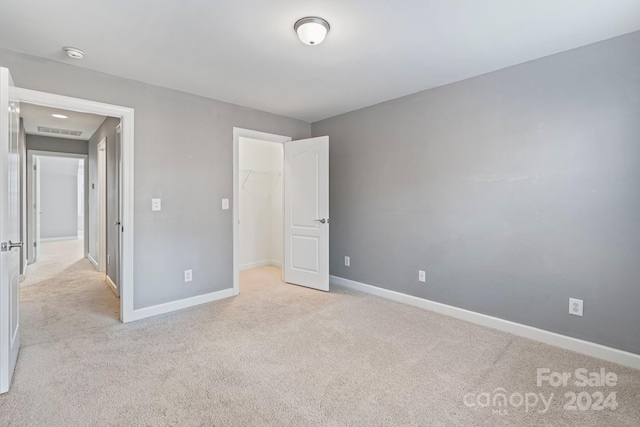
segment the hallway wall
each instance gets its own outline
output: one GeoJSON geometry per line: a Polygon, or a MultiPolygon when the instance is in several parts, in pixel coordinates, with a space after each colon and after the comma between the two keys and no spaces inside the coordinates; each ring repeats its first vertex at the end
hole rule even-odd
{"type": "Polygon", "coordinates": [[[88,162],[89,174],[89,237],[89,253],[97,261],[99,257],[99,205],[96,197],[98,189],[97,146],[106,136],[106,158],[107,168],[106,172],[107,182],[107,196],[106,241],[107,253],[109,262],[106,266],[106,274],[115,282],[115,271],[118,260],[115,254],[116,227],[112,226],[116,219],[115,207],[118,195],[117,190],[114,186],[115,172],[115,158],[116,128],[120,122],[119,118],[107,117],[103,123],[92,136],[88,143],[89,158],[88,162]]]}
{"type": "Polygon", "coordinates": [[[50,137],[39,135],[27,135],[26,140],[27,150],[33,150],[65,153],[82,154],[88,154],[88,148],[87,141],[62,138],[50,137]]]}

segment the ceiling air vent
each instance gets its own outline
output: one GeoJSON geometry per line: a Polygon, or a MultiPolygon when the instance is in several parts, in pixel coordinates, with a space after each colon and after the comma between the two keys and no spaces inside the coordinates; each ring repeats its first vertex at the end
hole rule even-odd
{"type": "Polygon", "coordinates": [[[44,133],[48,133],[60,135],[73,136],[81,136],[82,132],[83,131],[73,130],[61,129],[48,127],[38,126],[38,131],[44,133]]]}

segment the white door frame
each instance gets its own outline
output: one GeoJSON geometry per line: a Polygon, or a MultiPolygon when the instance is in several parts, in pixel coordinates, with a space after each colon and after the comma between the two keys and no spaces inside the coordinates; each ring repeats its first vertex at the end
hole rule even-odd
{"type": "Polygon", "coordinates": [[[106,136],[97,144],[97,163],[98,200],[93,200],[98,206],[98,240],[97,267],[98,271],[106,273],[107,257],[107,218],[106,220],[107,212],[107,193],[106,195],[107,187],[106,179],[107,169],[107,159],[106,155],[107,145],[107,138],[106,136]]]}
{"type": "Polygon", "coordinates": [[[9,100],[50,107],[120,118],[122,151],[122,185],[123,191],[122,198],[123,204],[121,208],[123,214],[120,220],[122,224],[122,249],[120,262],[122,279],[120,293],[120,320],[125,323],[136,320],[133,297],[134,293],[134,187],[134,108],[114,105],[21,88],[10,87],[9,100]]]}
{"type": "MultiPolygon", "coordinates": [[[[115,143],[117,175],[118,187],[118,202],[117,217],[115,225],[118,227],[118,241],[117,243],[118,247],[117,254],[119,259],[122,252],[122,236],[120,232],[121,226],[120,219],[122,216],[122,162],[121,160],[122,156],[122,143],[121,126],[119,123],[116,127],[116,139],[115,143]]],[[[120,262],[116,262],[117,270],[116,276],[117,284],[113,283],[108,274],[106,276],[111,287],[115,292],[116,296],[120,297],[120,283],[122,282],[120,262]]],[[[121,259],[116,260],[121,262],[121,259]]]]}
{"type": "Polygon", "coordinates": [[[27,200],[27,207],[26,211],[28,220],[27,233],[27,242],[25,245],[27,249],[28,260],[31,261],[33,254],[33,244],[32,235],[35,225],[33,219],[34,195],[31,186],[33,182],[33,157],[44,157],[75,158],[84,160],[84,186],[85,192],[83,201],[85,214],[83,227],[84,233],[83,237],[84,255],[86,258],[88,254],[88,241],[87,237],[88,229],[88,217],[87,213],[88,209],[88,155],[84,154],[69,153],[37,150],[27,150],[27,173],[29,177],[28,181],[27,190],[25,196],[27,200]]]}
{"type": "Polygon", "coordinates": [[[241,137],[283,144],[292,140],[291,137],[240,128],[234,127],[233,130],[233,295],[239,295],[239,142],[241,137]]]}

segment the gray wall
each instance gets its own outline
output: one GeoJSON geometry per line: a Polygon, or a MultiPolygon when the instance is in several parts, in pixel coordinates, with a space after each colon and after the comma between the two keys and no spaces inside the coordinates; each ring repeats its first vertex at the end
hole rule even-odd
{"type": "Polygon", "coordinates": [[[39,135],[27,135],[27,150],[51,151],[65,153],[84,154],[88,154],[88,150],[87,141],[69,139],[43,136],[39,135]]]}
{"type": "Polygon", "coordinates": [[[232,130],[234,126],[300,138],[310,136],[310,125],[305,122],[96,72],[73,66],[0,49],[0,66],[10,68],[16,86],[135,108],[135,201],[134,308],[140,308],[232,287],[232,210],[221,210],[221,198],[232,198],[232,130]],[[162,198],[162,212],[151,212],[151,198],[162,198]],[[184,269],[193,269],[193,281],[186,284],[183,279],[184,269]]]}
{"type": "Polygon", "coordinates": [[[313,136],[330,135],[331,274],[459,307],[640,354],[640,36],[639,32],[331,118],[311,125],[313,136]],[[568,315],[568,297],[584,298],[584,318],[568,315]],[[417,282],[418,268],[427,270],[427,284],[417,282]],[[343,256],[351,255],[351,267],[344,267],[343,256]]]}
{"type": "Polygon", "coordinates": [[[78,237],[78,169],[79,159],[40,156],[40,176],[41,180],[40,195],[41,222],[40,233],[42,239],[53,239],[78,237]]]}

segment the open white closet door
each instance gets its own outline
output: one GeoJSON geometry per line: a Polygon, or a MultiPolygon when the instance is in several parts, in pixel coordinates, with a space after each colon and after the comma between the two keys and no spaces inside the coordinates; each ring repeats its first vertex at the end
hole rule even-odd
{"type": "Polygon", "coordinates": [[[20,347],[19,308],[19,284],[21,248],[20,235],[20,210],[19,189],[20,181],[18,143],[19,121],[19,103],[9,101],[9,86],[13,86],[9,70],[5,68],[0,68],[0,393],[4,393],[9,390],[20,347]]]}
{"type": "Polygon", "coordinates": [[[329,136],[285,142],[285,239],[284,276],[286,282],[325,291],[329,291],[329,136]]]}

